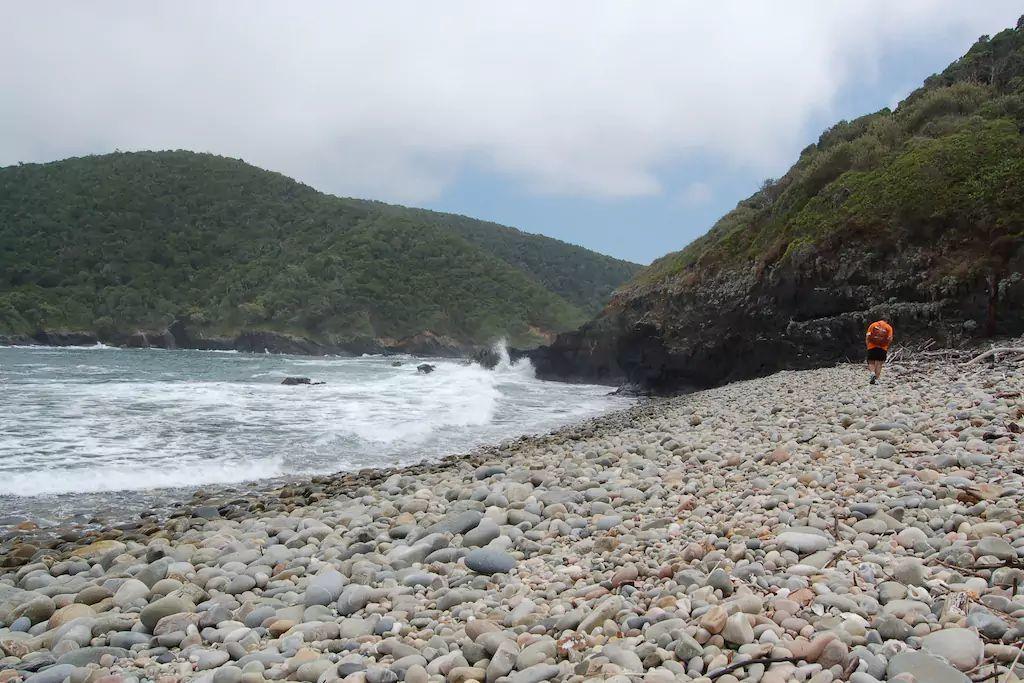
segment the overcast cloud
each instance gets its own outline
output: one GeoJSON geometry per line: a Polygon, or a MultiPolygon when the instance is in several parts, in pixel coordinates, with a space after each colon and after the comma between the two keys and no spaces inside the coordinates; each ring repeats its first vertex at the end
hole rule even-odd
{"type": "MultiPolygon", "coordinates": [[[[333,193],[415,203],[434,199],[463,173],[482,168],[534,193],[613,199],[680,192],[664,186],[658,170],[694,154],[705,155],[745,169],[776,169],[786,164],[810,117],[828,110],[849,79],[871,78],[883,52],[905,41],[954,40],[966,46],[980,34],[1015,24],[1019,2],[890,1],[826,2],[502,2],[6,2],[0,11],[0,165],[122,150],[184,148],[240,157],[333,193]]],[[[705,201],[710,188],[696,185],[683,199],[705,201]]]]}

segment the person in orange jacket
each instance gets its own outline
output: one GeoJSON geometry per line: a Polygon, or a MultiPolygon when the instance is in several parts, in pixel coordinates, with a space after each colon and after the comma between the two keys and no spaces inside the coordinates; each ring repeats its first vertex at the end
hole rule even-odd
{"type": "Polygon", "coordinates": [[[880,377],[894,334],[893,328],[886,320],[879,320],[869,325],[866,333],[867,361],[869,369],[873,373],[870,379],[870,384],[875,384],[880,377]]]}

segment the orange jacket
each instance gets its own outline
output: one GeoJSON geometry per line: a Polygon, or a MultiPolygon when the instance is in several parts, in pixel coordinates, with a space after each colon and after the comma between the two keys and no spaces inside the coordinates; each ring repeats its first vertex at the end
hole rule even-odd
{"type": "Polygon", "coordinates": [[[893,339],[894,333],[893,327],[887,322],[883,320],[879,320],[868,326],[866,337],[866,344],[868,349],[875,348],[880,348],[888,350],[893,339]],[[885,333],[884,337],[880,336],[883,331],[885,333]],[[876,332],[873,336],[872,331],[876,332]]]}

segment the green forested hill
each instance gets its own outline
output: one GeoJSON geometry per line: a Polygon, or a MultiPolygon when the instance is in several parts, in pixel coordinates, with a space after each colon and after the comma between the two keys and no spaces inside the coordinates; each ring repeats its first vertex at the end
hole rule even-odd
{"type": "Polygon", "coordinates": [[[992,246],[1020,240],[1024,232],[1024,17],[1016,28],[981,38],[963,57],[929,79],[893,110],[887,109],[834,125],[804,150],[795,164],[782,178],[766,180],[761,189],[719,220],[708,233],[681,250],[659,259],[636,278],[641,288],[683,275],[690,280],[746,263],[762,271],[802,253],[826,253],[850,239],[872,239],[886,246],[917,239],[956,242],[961,252],[948,265],[949,275],[964,276],[991,269],[992,246]]]}
{"type": "Polygon", "coordinates": [[[0,169],[0,334],[32,334],[40,330],[85,330],[106,333],[161,329],[177,318],[208,334],[230,335],[249,330],[288,333],[333,343],[363,339],[401,339],[428,331],[467,344],[484,343],[504,334],[517,344],[536,343],[547,333],[568,329],[583,321],[615,287],[635,273],[639,267],[551,239],[459,216],[327,196],[288,178],[229,158],[180,151],[111,154],[0,169]]]}
{"type": "Polygon", "coordinates": [[[544,236],[527,234],[512,228],[463,216],[436,212],[428,210],[383,205],[389,211],[413,220],[450,228],[470,242],[477,245],[527,273],[546,287],[590,314],[599,312],[618,285],[628,280],[641,269],[638,265],[598,254],[579,246],[569,244],[544,236]]]}

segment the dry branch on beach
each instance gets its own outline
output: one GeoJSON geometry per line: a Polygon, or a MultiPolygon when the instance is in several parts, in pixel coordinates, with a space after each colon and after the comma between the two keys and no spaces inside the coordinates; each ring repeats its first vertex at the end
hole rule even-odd
{"type": "Polygon", "coordinates": [[[999,355],[1008,354],[1024,354],[1024,347],[999,347],[990,349],[974,357],[967,362],[968,365],[973,364],[990,357],[998,358],[999,355]]]}

